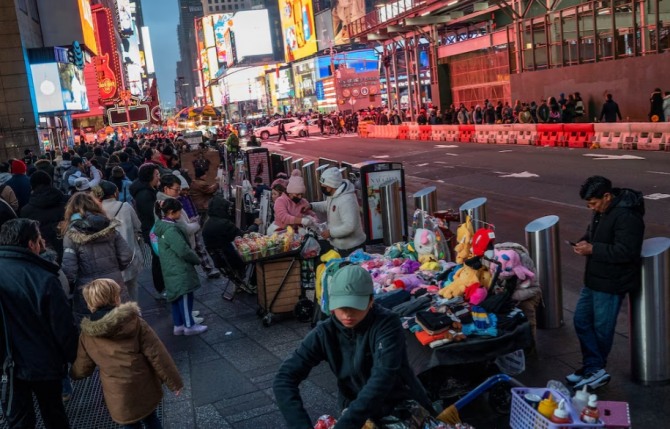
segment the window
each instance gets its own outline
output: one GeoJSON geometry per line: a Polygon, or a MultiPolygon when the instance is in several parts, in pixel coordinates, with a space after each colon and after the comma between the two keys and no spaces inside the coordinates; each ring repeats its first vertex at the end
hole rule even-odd
{"type": "Polygon", "coordinates": [[[213,12],[213,7],[211,6],[209,6],[209,12],[213,12]]]}
{"type": "Polygon", "coordinates": [[[215,10],[218,11],[220,10],[220,8],[217,4],[217,6],[215,6],[215,10]]]}

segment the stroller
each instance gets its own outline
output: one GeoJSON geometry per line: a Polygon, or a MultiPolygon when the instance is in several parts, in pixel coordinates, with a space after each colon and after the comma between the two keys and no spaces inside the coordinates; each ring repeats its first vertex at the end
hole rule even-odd
{"type": "Polygon", "coordinates": [[[219,269],[226,281],[222,295],[222,298],[229,301],[233,301],[235,297],[241,290],[251,294],[256,294],[256,286],[252,285],[255,268],[255,264],[245,264],[230,244],[230,249],[226,248],[207,249],[214,263],[215,267],[219,269]],[[230,290],[231,283],[233,288],[230,290]]]}

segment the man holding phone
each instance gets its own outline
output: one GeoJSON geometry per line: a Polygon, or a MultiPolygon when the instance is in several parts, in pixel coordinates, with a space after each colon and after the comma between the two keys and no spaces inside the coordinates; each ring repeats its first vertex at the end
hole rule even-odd
{"type": "Polygon", "coordinates": [[[593,211],[592,220],[585,234],[578,242],[573,244],[574,252],[586,258],[584,284],[574,312],[574,327],[579,340],[583,359],[581,368],[565,378],[577,391],[586,385],[589,389],[594,390],[608,383],[611,378],[606,369],[607,358],[612,348],[617,317],[625,294],[640,286],[640,277],[641,251],[644,234],[644,202],[642,193],[631,189],[613,188],[610,180],[601,176],[592,176],[587,179],[580,189],[580,197],[587,202],[587,206],[593,211]]]}

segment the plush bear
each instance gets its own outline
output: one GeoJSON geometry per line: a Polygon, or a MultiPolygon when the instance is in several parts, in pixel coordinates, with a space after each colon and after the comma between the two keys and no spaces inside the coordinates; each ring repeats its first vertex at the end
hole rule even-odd
{"type": "Polygon", "coordinates": [[[473,284],[478,283],[486,288],[490,287],[492,278],[490,273],[486,268],[482,267],[481,269],[477,270],[466,265],[463,265],[454,275],[452,281],[438,292],[443,297],[448,299],[459,296],[463,296],[467,287],[473,284]]]}
{"type": "Polygon", "coordinates": [[[474,230],[470,216],[467,216],[466,221],[458,227],[457,232],[457,244],[454,250],[456,251],[456,263],[460,264],[471,257],[471,246],[472,238],[474,234],[474,230]]]}
{"type": "Polygon", "coordinates": [[[512,249],[495,249],[494,254],[494,260],[496,260],[500,270],[499,277],[502,279],[510,278],[515,275],[520,281],[517,287],[526,288],[530,285],[536,275],[523,265],[519,253],[512,249]]]}

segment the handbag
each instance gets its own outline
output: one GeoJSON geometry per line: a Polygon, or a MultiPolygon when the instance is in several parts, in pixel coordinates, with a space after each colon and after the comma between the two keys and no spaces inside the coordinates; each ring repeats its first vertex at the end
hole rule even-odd
{"type": "Polygon", "coordinates": [[[2,316],[3,330],[5,349],[5,354],[2,369],[0,396],[0,421],[4,421],[6,417],[10,415],[13,400],[14,386],[14,368],[15,364],[12,355],[4,309],[1,301],[0,304],[0,312],[2,316]]]}

